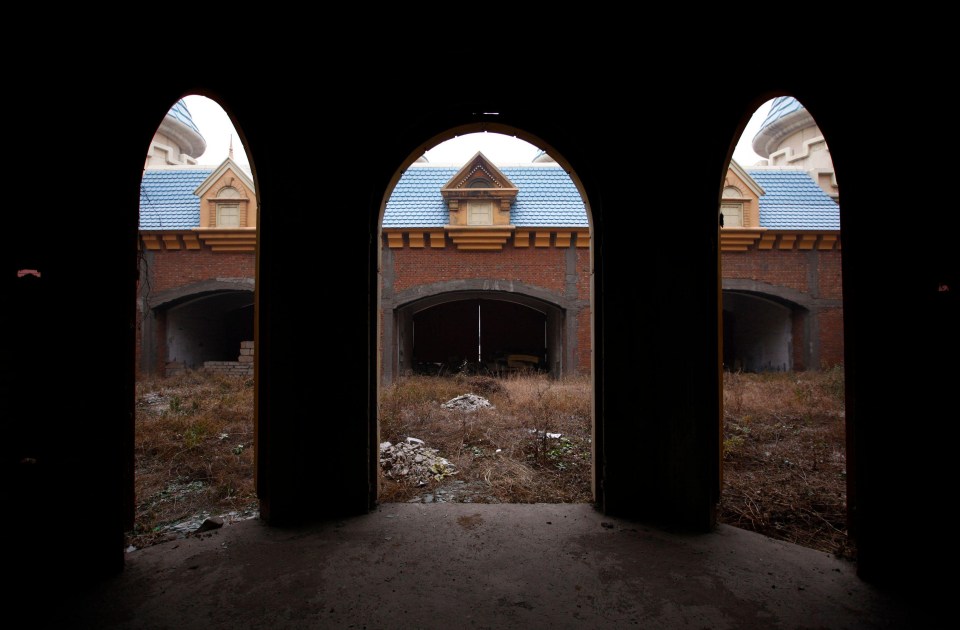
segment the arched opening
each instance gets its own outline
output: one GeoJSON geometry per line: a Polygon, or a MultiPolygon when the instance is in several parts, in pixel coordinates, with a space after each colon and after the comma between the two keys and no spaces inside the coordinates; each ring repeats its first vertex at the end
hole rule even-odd
{"type": "MultiPolygon", "coordinates": [[[[253,290],[222,292],[191,296],[163,308],[155,308],[156,317],[160,322],[164,375],[171,376],[186,370],[223,370],[238,360],[242,350],[248,348],[245,344],[253,342],[253,290]]],[[[241,371],[238,364],[236,371],[241,371]]]]}
{"type": "Polygon", "coordinates": [[[178,100],[163,119],[148,150],[141,183],[139,217],[139,274],[137,307],[134,502],[127,544],[133,549],[170,540],[214,524],[256,516],[258,509],[254,484],[254,433],[255,283],[258,204],[250,166],[231,120],[216,101],[192,94],[178,100]]]}
{"type": "Polygon", "coordinates": [[[381,220],[378,409],[378,500],[482,502],[589,502],[593,500],[594,434],[592,389],[591,232],[588,209],[575,181],[540,144],[533,144],[504,133],[474,133],[463,127],[433,139],[433,145],[398,174],[397,181],[385,198],[381,220]],[[450,473],[414,478],[424,466],[411,466],[408,460],[417,456],[450,473]],[[458,416],[459,434],[435,428],[451,421],[442,416],[458,416]],[[516,147],[522,154],[498,154],[496,143],[516,147]]]}
{"type": "Polygon", "coordinates": [[[839,191],[826,140],[809,111],[792,96],[780,96],[763,103],[752,117],[724,177],[720,193],[720,249],[721,253],[724,440],[720,521],[853,559],[856,553],[847,531],[847,472],[843,350],[839,191]]]}
{"type": "Polygon", "coordinates": [[[725,370],[750,373],[777,371],[785,372],[794,370],[794,328],[801,328],[804,317],[804,309],[794,304],[762,294],[725,290],[723,294],[723,362],[725,370]]]}
{"type": "Polygon", "coordinates": [[[399,374],[434,375],[464,371],[502,376],[519,370],[547,373],[556,378],[561,376],[562,357],[563,313],[559,307],[529,296],[498,291],[454,291],[418,300],[395,309],[397,336],[397,361],[399,374]],[[475,319],[476,327],[467,323],[475,319]]]}

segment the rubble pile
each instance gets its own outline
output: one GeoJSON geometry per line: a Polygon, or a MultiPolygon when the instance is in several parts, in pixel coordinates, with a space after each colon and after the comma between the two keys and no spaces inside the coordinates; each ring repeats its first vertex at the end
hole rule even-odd
{"type": "Polygon", "coordinates": [[[425,446],[424,440],[408,436],[403,443],[394,444],[388,441],[380,443],[380,454],[379,461],[384,473],[388,478],[416,486],[425,486],[431,479],[438,481],[456,473],[454,465],[446,459],[440,456],[436,450],[425,446]]]}
{"type": "Polygon", "coordinates": [[[455,409],[463,411],[475,411],[480,408],[495,408],[487,399],[472,393],[469,393],[453,398],[440,406],[446,409],[455,409]]]}

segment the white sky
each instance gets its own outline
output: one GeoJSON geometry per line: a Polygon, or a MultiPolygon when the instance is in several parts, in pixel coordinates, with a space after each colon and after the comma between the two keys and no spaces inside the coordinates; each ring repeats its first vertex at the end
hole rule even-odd
{"type": "MultiPolygon", "coordinates": [[[[496,164],[530,163],[537,153],[538,148],[522,140],[496,133],[480,133],[466,135],[441,143],[425,154],[430,163],[461,165],[478,151],[482,152],[496,164]]],[[[242,165],[250,165],[243,146],[227,115],[217,103],[203,96],[190,95],[184,98],[193,119],[207,143],[207,151],[197,159],[199,163],[205,165],[218,165],[226,158],[232,140],[235,161],[242,165]]],[[[771,105],[769,101],[760,106],[747,125],[733,155],[734,159],[744,167],[752,166],[762,158],[753,152],[750,144],[771,105]]]]}

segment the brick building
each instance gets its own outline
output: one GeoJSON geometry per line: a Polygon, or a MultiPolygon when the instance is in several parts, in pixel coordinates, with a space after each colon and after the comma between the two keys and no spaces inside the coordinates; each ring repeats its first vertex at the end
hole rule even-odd
{"type": "Polygon", "coordinates": [[[171,375],[184,368],[203,368],[253,375],[255,262],[258,206],[252,177],[233,160],[232,152],[219,166],[202,166],[195,163],[207,146],[182,100],[169,111],[151,145],[141,185],[139,233],[140,277],[138,296],[137,373],[171,375]]]}
{"type": "MultiPolygon", "coordinates": [[[[380,268],[380,375],[384,384],[405,373],[439,373],[471,368],[495,372],[531,367],[557,376],[591,373],[591,228],[588,208],[572,178],[543,151],[530,164],[496,165],[479,152],[462,165],[431,164],[422,158],[405,171],[391,193],[382,218],[380,268]]],[[[839,220],[835,179],[821,158],[813,168],[802,161],[825,147],[808,113],[793,100],[777,99],[753,145],[775,163],[744,168],[732,161],[722,189],[720,241],[723,301],[723,363],[727,369],[752,371],[817,369],[843,363],[839,220]],[[789,148],[801,136],[803,151],[789,148]]],[[[156,137],[144,174],[141,195],[141,278],[138,370],[168,375],[184,368],[204,368],[252,374],[257,201],[252,178],[230,157],[217,167],[200,166],[179,147],[202,151],[202,139],[182,101],[170,112],[156,137]]],[[[678,191],[663,204],[664,211],[677,213],[682,226],[682,194],[678,191]]],[[[643,269],[637,269],[637,293],[644,293],[643,269]]],[[[638,247],[648,238],[671,238],[637,232],[638,247]]]]}

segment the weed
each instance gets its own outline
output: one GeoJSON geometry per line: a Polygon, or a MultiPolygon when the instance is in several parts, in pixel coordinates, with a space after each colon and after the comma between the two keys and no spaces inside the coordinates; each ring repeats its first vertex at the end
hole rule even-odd
{"type": "MultiPolygon", "coordinates": [[[[424,489],[379,477],[379,501],[406,501],[458,482],[475,489],[461,500],[491,503],[580,503],[592,501],[591,378],[550,379],[540,374],[512,374],[498,378],[460,373],[452,376],[408,376],[381,390],[378,408],[380,441],[398,442],[417,436],[451,463],[457,475],[438,467],[424,489]],[[444,409],[442,403],[469,392],[487,397],[494,407],[468,412],[444,409]]],[[[718,521],[810,547],[851,556],[856,552],[846,535],[846,470],[842,365],[822,372],[754,374],[724,372],[723,482],[718,521]]],[[[202,513],[251,512],[258,508],[253,483],[253,380],[190,372],[169,379],[140,381],[136,385],[136,521],[128,537],[131,544],[142,546],[170,539],[168,524],[202,513]]]]}

